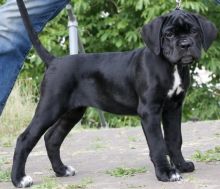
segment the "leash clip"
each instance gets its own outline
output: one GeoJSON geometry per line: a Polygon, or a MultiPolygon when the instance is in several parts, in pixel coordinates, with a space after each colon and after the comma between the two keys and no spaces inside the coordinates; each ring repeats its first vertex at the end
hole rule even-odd
{"type": "Polygon", "coordinates": [[[181,0],[176,0],[176,10],[180,10],[181,8],[181,0]]]}

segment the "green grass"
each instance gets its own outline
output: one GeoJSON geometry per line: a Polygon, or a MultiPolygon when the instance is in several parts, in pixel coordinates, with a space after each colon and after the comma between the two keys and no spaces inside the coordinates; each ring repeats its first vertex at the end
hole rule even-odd
{"type": "Polygon", "coordinates": [[[21,128],[22,129],[28,125],[33,115],[36,105],[37,104],[33,102],[33,96],[31,90],[31,82],[23,81],[18,81],[15,86],[8,100],[2,115],[1,114],[0,121],[0,145],[6,147],[11,147],[14,140],[21,132],[21,128]],[[24,90],[25,87],[29,88],[27,89],[29,90],[24,90]]]}
{"type": "Polygon", "coordinates": [[[0,182],[9,182],[11,179],[10,180],[11,172],[10,170],[5,170],[1,168],[0,169],[0,182]]]}
{"type": "Polygon", "coordinates": [[[0,139],[2,148],[3,147],[12,147],[13,145],[13,144],[15,137],[14,136],[10,134],[6,134],[6,136],[2,136],[0,139]]]}
{"type": "Polygon", "coordinates": [[[98,150],[106,148],[106,146],[104,144],[100,143],[95,143],[91,145],[91,148],[95,150],[98,150]]]}
{"type": "Polygon", "coordinates": [[[129,136],[128,139],[130,142],[137,142],[139,140],[137,138],[133,136],[129,136]]]}
{"type": "Polygon", "coordinates": [[[106,148],[105,144],[103,144],[102,138],[98,137],[96,137],[93,141],[92,145],[91,143],[91,148],[95,150],[99,150],[105,148],[106,148]]]}
{"type": "Polygon", "coordinates": [[[215,133],[215,135],[214,133],[215,137],[219,138],[220,137],[220,133],[215,133]]]}
{"type": "Polygon", "coordinates": [[[104,140],[100,137],[96,137],[94,140],[94,141],[99,142],[103,141],[104,140]]]}
{"type": "Polygon", "coordinates": [[[9,182],[10,181],[10,177],[11,173],[10,169],[3,168],[3,165],[7,163],[8,162],[5,158],[1,158],[0,161],[0,182],[9,182]]]}
{"type": "Polygon", "coordinates": [[[54,178],[53,178],[48,177],[44,178],[42,183],[41,184],[33,185],[32,189],[57,189],[59,188],[58,184],[54,178]]]}
{"type": "Polygon", "coordinates": [[[0,158],[0,167],[3,167],[1,166],[7,162],[6,158],[0,158]]]}
{"type": "Polygon", "coordinates": [[[93,183],[92,179],[90,178],[88,178],[82,179],[80,183],[74,184],[61,184],[56,181],[55,178],[50,177],[46,177],[42,180],[44,181],[40,184],[34,185],[33,184],[32,189],[86,189],[89,184],[93,183]]]}
{"type": "MultiPolygon", "coordinates": [[[[132,189],[140,189],[147,188],[146,185],[135,185],[131,184],[133,185],[127,185],[127,188],[132,189]]],[[[162,189],[162,188],[161,187],[161,189],[162,189]]]]}
{"type": "Polygon", "coordinates": [[[217,146],[213,149],[211,149],[204,152],[202,152],[198,150],[193,154],[192,158],[197,161],[201,162],[205,162],[220,161],[220,146],[217,146]]]}
{"type": "Polygon", "coordinates": [[[186,176],[186,179],[188,182],[192,182],[196,180],[195,176],[191,175],[190,174],[187,178],[186,176]]]}
{"type": "Polygon", "coordinates": [[[88,185],[93,183],[92,179],[90,178],[86,178],[84,179],[80,182],[81,183],[68,185],[64,188],[67,189],[86,189],[88,185]]]}
{"type": "Polygon", "coordinates": [[[116,168],[111,170],[107,170],[106,173],[112,176],[117,177],[131,176],[135,176],[134,175],[147,172],[147,168],[146,167],[138,168],[128,168],[122,167],[118,167],[116,168]]]}
{"type": "MultiPolygon", "coordinates": [[[[139,117],[135,116],[121,116],[105,112],[104,114],[110,128],[114,128],[129,127],[133,127],[140,126],[140,121],[139,117]]],[[[85,114],[82,119],[82,126],[85,128],[100,128],[100,122],[99,115],[97,110],[93,108],[88,108],[85,114]]]]}

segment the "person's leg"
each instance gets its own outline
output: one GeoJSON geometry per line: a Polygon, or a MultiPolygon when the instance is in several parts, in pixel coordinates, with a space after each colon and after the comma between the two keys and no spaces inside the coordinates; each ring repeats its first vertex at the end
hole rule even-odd
{"type": "MultiPolygon", "coordinates": [[[[4,5],[0,7],[0,13],[1,17],[0,22],[0,80],[0,116],[2,112],[8,97],[19,73],[23,64],[25,58],[29,51],[31,47],[31,43],[28,36],[22,20],[20,16],[17,5],[16,0],[8,0],[4,5]]],[[[25,4],[27,8],[33,25],[36,31],[40,32],[48,21],[55,17],[65,6],[70,0],[24,0],[25,4]]]]}

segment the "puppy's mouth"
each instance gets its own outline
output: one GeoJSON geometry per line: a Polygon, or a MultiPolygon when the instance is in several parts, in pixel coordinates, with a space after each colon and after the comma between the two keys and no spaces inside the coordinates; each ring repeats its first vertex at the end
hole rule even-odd
{"type": "Polygon", "coordinates": [[[181,63],[187,65],[187,64],[191,64],[195,61],[194,60],[193,56],[187,55],[188,56],[183,56],[180,61],[181,63]]]}

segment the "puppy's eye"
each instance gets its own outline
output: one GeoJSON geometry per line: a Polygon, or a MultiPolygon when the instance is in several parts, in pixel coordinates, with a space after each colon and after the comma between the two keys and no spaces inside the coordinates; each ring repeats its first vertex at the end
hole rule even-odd
{"type": "Polygon", "coordinates": [[[172,32],[168,32],[164,35],[168,38],[173,38],[174,37],[174,33],[172,32]]]}
{"type": "Polygon", "coordinates": [[[199,32],[195,29],[191,29],[190,33],[191,32],[193,34],[197,34],[199,32]]]}

